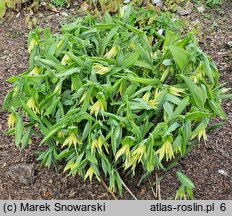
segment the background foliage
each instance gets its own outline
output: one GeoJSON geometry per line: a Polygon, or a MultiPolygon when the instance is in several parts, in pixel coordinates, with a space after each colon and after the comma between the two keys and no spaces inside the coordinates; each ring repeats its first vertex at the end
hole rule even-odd
{"type": "MultiPolygon", "coordinates": [[[[12,9],[19,9],[24,7],[33,8],[33,10],[37,9],[42,5],[44,4],[41,3],[51,4],[57,7],[68,7],[74,3],[75,3],[75,0],[0,0],[0,19],[4,16],[7,9],[7,8],[12,9]]],[[[105,12],[116,13],[122,7],[127,5],[127,3],[131,3],[136,6],[144,6],[154,2],[151,0],[145,0],[147,1],[139,0],[133,0],[129,1],[121,0],[117,0],[113,1],[109,0],[87,0],[82,2],[82,4],[90,6],[95,12],[97,14],[102,12],[105,13],[105,12]],[[100,8],[100,12],[99,11],[100,8]]],[[[197,4],[198,5],[205,5],[211,7],[216,7],[221,5],[222,4],[222,0],[190,0],[186,1],[182,0],[167,0],[163,1],[163,6],[165,6],[165,10],[170,11],[177,12],[179,6],[184,6],[187,4],[185,3],[193,2],[197,4]]]]}

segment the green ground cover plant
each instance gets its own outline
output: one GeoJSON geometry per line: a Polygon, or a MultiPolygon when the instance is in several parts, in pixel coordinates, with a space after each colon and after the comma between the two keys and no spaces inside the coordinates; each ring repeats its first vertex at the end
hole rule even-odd
{"type": "MultiPolygon", "coordinates": [[[[6,96],[3,109],[10,112],[8,123],[9,127],[8,134],[14,134],[16,146],[22,150],[26,148],[33,136],[39,137],[41,141],[39,145],[44,147],[44,152],[36,152],[38,156],[37,160],[49,168],[52,164],[65,163],[64,170],[69,175],[77,174],[90,181],[94,176],[100,181],[104,174],[109,180],[109,187],[111,191],[116,191],[122,196],[122,181],[120,173],[125,172],[134,174],[141,166],[143,170],[141,181],[151,174],[160,170],[164,173],[174,167],[202,138],[206,143],[209,121],[218,115],[223,121],[227,118],[221,106],[222,99],[229,96],[224,93],[228,90],[218,83],[219,73],[213,61],[199,48],[195,37],[191,32],[185,35],[172,28],[171,19],[169,23],[158,22],[154,17],[157,11],[152,8],[146,12],[154,15],[149,17],[143,13],[144,20],[139,15],[144,9],[136,9],[129,5],[126,10],[121,9],[119,14],[112,16],[108,13],[99,21],[90,15],[77,19],[75,23],[63,25],[60,33],[52,34],[51,30],[38,28],[30,32],[28,40],[28,51],[30,55],[28,70],[7,80],[13,84],[12,90],[6,96]]],[[[192,190],[194,186],[190,179],[181,172],[177,172],[177,176],[181,183],[175,199],[193,199],[192,190]]],[[[210,129],[219,127],[214,124],[210,129]]]]}
{"type": "Polygon", "coordinates": [[[41,5],[41,3],[45,3],[49,5],[49,4],[53,5],[57,7],[65,7],[69,6],[70,2],[69,0],[43,0],[45,1],[41,0],[0,0],[0,18],[1,20],[4,16],[8,8],[9,9],[13,10],[17,9],[22,10],[20,9],[25,8],[28,10],[34,10],[32,11],[38,10],[38,9],[41,5]]]}
{"type": "MultiPolygon", "coordinates": [[[[7,9],[9,8],[10,9],[16,9],[17,5],[20,5],[25,3],[29,1],[27,0],[0,0],[0,19],[2,19],[3,18],[5,14],[7,9]]],[[[33,0],[33,4],[36,3],[38,4],[39,1],[37,0],[33,0]]]]}

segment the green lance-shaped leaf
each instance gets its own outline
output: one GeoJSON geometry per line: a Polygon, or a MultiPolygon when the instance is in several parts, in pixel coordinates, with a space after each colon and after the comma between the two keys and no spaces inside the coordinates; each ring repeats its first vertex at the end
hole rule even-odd
{"type": "Polygon", "coordinates": [[[9,78],[5,80],[8,82],[12,82],[13,83],[18,81],[19,79],[19,77],[17,76],[11,76],[13,77],[9,77],[9,78]]]}
{"type": "Polygon", "coordinates": [[[62,120],[61,120],[50,128],[48,132],[43,135],[45,135],[40,144],[41,145],[51,138],[51,137],[64,127],[68,124],[67,123],[71,121],[71,120],[75,120],[76,123],[78,123],[85,119],[88,120],[90,120],[92,117],[88,114],[85,112],[80,111],[79,109],[76,109],[71,111],[64,116],[62,120]]]}
{"type": "Polygon", "coordinates": [[[135,93],[136,93],[136,91],[138,87],[138,85],[133,83],[131,84],[127,87],[125,91],[125,95],[129,97],[135,93]]]}
{"type": "Polygon", "coordinates": [[[16,121],[15,134],[15,143],[17,148],[21,142],[22,137],[23,133],[23,122],[21,116],[20,117],[19,113],[15,113],[16,117],[16,121]]]}
{"type": "Polygon", "coordinates": [[[85,31],[84,31],[78,36],[82,39],[90,39],[90,38],[95,36],[98,32],[98,30],[93,28],[89,29],[85,31]]]}
{"type": "Polygon", "coordinates": [[[32,134],[32,127],[28,127],[26,132],[23,137],[22,141],[21,150],[25,149],[28,144],[32,134]]]}
{"type": "Polygon", "coordinates": [[[177,107],[173,113],[170,117],[169,121],[171,121],[177,118],[178,116],[179,115],[185,110],[189,103],[189,98],[188,96],[184,98],[177,107]]]}
{"type": "Polygon", "coordinates": [[[72,174],[76,172],[79,168],[81,164],[81,162],[84,156],[85,152],[82,152],[81,154],[77,156],[74,167],[71,168],[71,172],[72,174]]]}
{"type": "Polygon", "coordinates": [[[152,137],[155,138],[159,136],[163,136],[163,134],[165,134],[168,129],[167,123],[163,122],[160,122],[160,124],[159,122],[151,133],[152,137]]]}
{"type": "Polygon", "coordinates": [[[100,30],[106,30],[110,29],[110,30],[118,26],[116,25],[118,24],[112,23],[104,23],[100,24],[96,24],[92,27],[97,29],[100,30]]]}
{"type": "Polygon", "coordinates": [[[173,149],[173,152],[181,152],[182,148],[181,150],[183,144],[182,143],[182,136],[180,135],[178,135],[175,140],[174,140],[172,145],[173,149]]]}
{"type": "MultiPolygon", "coordinates": [[[[162,90],[158,97],[157,96],[156,103],[158,104],[157,107],[158,105],[158,110],[160,110],[164,103],[166,99],[168,91],[166,87],[165,89],[162,90]]],[[[159,86],[159,84],[156,85],[159,86]]]]}
{"type": "Polygon", "coordinates": [[[134,64],[134,65],[139,67],[148,69],[153,70],[154,69],[153,65],[147,62],[148,61],[141,60],[137,60],[134,64]]]}
{"type": "Polygon", "coordinates": [[[56,92],[53,93],[49,95],[49,96],[42,100],[41,101],[39,104],[39,108],[42,112],[45,108],[49,107],[49,106],[52,102],[53,98],[56,94],[56,92]]]}
{"type": "Polygon", "coordinates": [[[91,123],[89,122],[88,121],[85,125],[85,126],[82,133],[82,140],[84,141],[87,137],[91,128],[91,123]]]}
{"type": "Polygon", "coordinates": [[[63,65],[59,64],[58,64],[54,61],[52,60],[39,58],[37,55],[34,59],[35,59],[35,61],[39,63],[42,67],[47,66],[48,66],[57,70],[60,71],[64,70],[65,68],[63,65]]]}
{"type": "Polygon", "coordinates": [[[56,77],[60,78],[61,77],[66,77],[79,72],[81,70],[78,68],[69,68],[71,69],[64,70],[57,74],[56,73],[56,77]]]}
{"type": "Polygon", "coordinates": [[[116,183],[118,188],[119,194],[121,197],[122,195],[122,181],[118,171],[117,170],[115,171],[116,177],[116,183]]]}
{"type": "Polygon", "coordinates": [[[102,44],[100,46],[99,55],[102,56],[103,56],[106,48],[109,43],[116,34],[119,28],[118,26],[114,28],[109,32],[109,33],[103,40],[102,44]]]}
{"type": "Polygon", "coordinates": [[[184,80],[187,87],[188,88],[193,99],[198,108],[203,109],[204,107],[205,101],[203,95],[202,89],[196,84],[188,77],[184,75],[180,75],[183,80],[184,80]]]}
{"type": "Polygon", "coordinates": [[[178,97],[170,94],[167,94],[166,99],[168,101],[174,104],[179,105],[181,101],[178,97]]]}
{"type": "Polygon", "coordinates": [[[65,172],[71,168],[72,168],[73,165],[74,167],[74,163],[76,162],[74,162],[76,158],[74,157],[72,157],[68,162],[64,168],[64,172],[65,172]]]}
{"type": "Polygon", "coordinates": [[[49,46],[47,54],[52,55],[50,56],[54,56],[55,55],[57,44],[60,42],[57,40],[53,42],[54,43],[49,46]]]}
{"type": "Polygon", "coordinates": [[[137,51],[131,54],[124,58],[124,59],[120,65],[121,67],[126,68],[130,67],[130,66],[134,65],[134,64],[138,59],[140,55],[140,51],[138,49],[137,51]]]}
{"type": "Polygon", "coordinates": [[[93,154],[89,151],[87,151],[86,154],[86,159],[90,162],[97,165],[98,163],[98,162],[94,154],[93,154]]]}
{"type": "Polygon", "coordinates": [[[5,14],[6,9],[5,2],[6,1],[1,0],[0,3],[0,19],[2,19],[5,14]]]}
{"type": "Polygon", "coordinates": [[[79,28],[79,24],[77,23],[70,23],[72,24],[67,24],[62,26],[62,31],[65,32],[70,32],[75,30],[79,28]]]}
{"type": "Polygon", "coordinates": [[[176,174],[179,180],[182,184],[184,186],[188,188],[193,189],[194,188],[194,184],[192,182],[186,175],[179,171],[177,171],[176,174]]]}
{"type": "Polygon", "coordinates": [[[214,72],[211,67],[208,59],[207,56],[204,55],[204,65],[203,65],[205,73],[208,75],[210,81],[214,86],[214,72]]]}
{"type": "Polygon", "coordinates": [[[77,66],[84,67],[89,66],[84,62],[86,61],[84,61],[79,57],[73,54],[72,51],[68,51],[67,53],[67,51],[63,51],[64,54],[68,55],[70,59],[71,59],[79,65],[77,66]]]}
{"type": "Polygon", "coordinates": [[[211,114],[209,112],[196,111],[187,113],[186,114],[185,118],[191,120],[189,121],[194,121],[195,119],[195,121],[201,118],[205,117],[209,117],[211,114]]]}
{"type": "Polygon", "coordinates": [[[178,40],[180,36],[174,32],[169,30],[167,30],[166,33],[165,37],[164,40],[165,38],[163,45],[163,50],[169,49],[168,48],[170,45],[176,43],[174,42],[178,40]]]}
{"type": "Polygon", "coordinates": [[[3,112],[4,111],[8,108],[11,101],[14,93],[12,89],[10,92],[8,92],[4,100],[3,106],[2,107],[3,112]]]}
{"type": "Polygon", "coordinates": [[[128,80],[132,82],[146,85],[151,85],[155,87],[156,87],[160,86],[160,82],[157,80],[159,79],[153,78],[152,79],[150,78],[136,77],[130,74],[128,76],[128,80]]]}
{"type": "Polygon", "coordinates": [[[187,120],[184,124],[182,128],[181,127],[182,137],[181,152],[183,156],[186,152],[187,145],[189,142],[189,140],[191,136],[192,131],[191,124],[190,120],[187,120]]]}
{"type": "Polygon", "coordinates": [[[168,115],[168,122],[169,120],[173,114],[173,105],[167,101],[165,101],[165,104],[164,102],[163,107],[165,111],[168,115]]]}
{"type": "Polygon", "coordinates": [[[176,64],[181,71],[185,68],[189,60],[189,56],[186,50],[180,47],[172,45],[171,46],[170,44],[169,49],[171,52],[173,56],[173,58],[176,64]]]}
{"type": "Polygon", "coordinates": [[[224,122],[218,122],[220,123],[216,123],[210,126],[207,130],[207,132],[209,132],[213,130],[221,128],[224,124],[224,122]]]}
{"type": "Polygon", "coordinates": [[[58,97],[55,101],[54,100],[50,106],[49,106],[44,114],[45,116],[48,115],[52,114],[58,107],[58,104],[60,100],[60,97],[58,97]]]}
{"type": "Polygon", "coordinates": [[[111,136],[111,143],[114,156],[115,155],[117,151],[117,149],[120,143],[121,127],[117,126],[116,127],[112,127],[111,136]]]}
{"type": "Polygon", "coordinates": [[[179,129],[180,124],[176,122],[174,122],[168,129],[165,134],[165,136],[171,135],[171,133],[177,129],[178,127],[179,129]]]}
{"type": "Polygon", "coordinates": [[[214,102],[216,101],[210,100],[209,103],[210,106],[216,115],[217,114],[220,118],[225,119],[226,119],[226,115],[224,111],[220,105],[221,104],[214,102]]]}
{"type": "Polygon", "coordinates": [[[146,86],[140,89],[133,94],[134,95],[128,96],[131,98],[140,97],[140,95],[141,95],[145,92],[150,91],[152,88],[153,87],[149,85],[147,86],[146,86]]]}
{"type": "Polygon", "coordinates": [[[62,51],[67,49],[68,44],[69,40],[69,36],[65,35],[65,37],[57,44],[56,49],[55,56],[58,57],[60,56],[62,51]]]}
{"type": "Polygon", "coordinates": [[[72,154],[75,150],[66,149],[62,151],[57,155],[56,156],[55,158],[58,160],[60,160],[64,158],[66,158],[72,154]]]}
{"type": "Polygon", "coordinates": [[[121,21],[117,19],[114,19],[115,23],[116,23],[123,27],[124,28],[128,29],[128,30],[137,34],[140,34],[145,33],[143,31],[131,25],[127,24],[126,23],[121,21]]]}

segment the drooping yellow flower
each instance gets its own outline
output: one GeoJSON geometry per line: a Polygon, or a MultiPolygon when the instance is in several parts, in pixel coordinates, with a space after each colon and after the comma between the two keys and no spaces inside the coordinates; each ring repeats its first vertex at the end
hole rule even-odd
{"type": "Polygon", "coordinates": [[[94,150],[94,149],[98,149],[101,153],[102,152],[103,138],[102,136],[99,136],[98,139],[94,139],[91,144],[91,152],[95,151],[94,150]]]}
{"type": "Polygon", "coordinates": [[[148,92],[144,94],[142,98],[144,101],[148,102],[150,97],[150,92],[149,94],[148,92]]]}
{"type": "Polygon", "coordinates": [[[166,161],[170,160],[168,159],[172,160],[170,159],[174,158],[174,156],[171,143],[169,140],[166,140],[160,149],[159,149],[154,153],[159,154],[159,159],[161,162],[164,157],[165,154],[166,156],[166,161]]]}
{"type": "Polygon", "coordinates": [[[137,163],[141,162],[143,156],[146,157],[146,146],[144,145],[139,145],[136,150],[132,152],[131,157],[129,156],[128,155],[127,160],[125,164],[125,170],[132,166],[132,169],[134,173],[137,163]]]}
{"type": "Polygon", "coordinates": [[[198,72],[190,76],[190,79],[193,80],[194,83],[198,83],[201,82],[201,81],[204,76],[203,71],[198,71],[198,72]]]}
{"type": "Polygon", "coordinates": [[[130,43],[129,48],[132,49],[136,49],[137,48],[137,44],[135,42],[131,42],[133,43],[130,43]]]}
{"type": "Polygon", "coordinates": [[[33,112],[38,113],[39,113],[39,110],[35,103],[35,101],[33,97],[32,97],[28,100],[27,105],[32,111],[33,109],[33,112]]]}
{"type": "Polygon", "coordinates": [[[146,151],[146,146],[145,145],[141,145],[132,153],[132,157],[136,157],[138,161],[139,163],[144,155],[145,157],[146,151]]]}
{"type": "Polygon", "coordinates": [[[150,99],[150,95],[151,96],[149,92],[148,92],[144,94],[142,98],[142,100],[143,100],[148,103],[151,107],[155,108],[156,103],[157,104],[156,100],[157,101],[156,99],[150,99]]]}
{"type": "Polygon", "coordinates": [[[153,99],[154,100],[149,100],[148,102],[150,106],[155,107],[157,104],[157,100],[153,99]]]}
{"type": "Polygon", "coordinates": [[[103,75],[109,72],[110,71],[112,70],[108,67],[103,66],[102,64],[96,63],[96,65],[95,63],[93,67],[95,70],[97,75],[98,74],[103,75]]]}
{"type": "Polygon", "coordinates": [[[174,156],[172,148],[171,142],[167,140],[165,143],[166,143],[165,148],[166,157],[166,161],[168,161],[170,158],[170,161],[173,157],[174,159],[174,156]]]}
{"type": "Polygon", "coordinates": [[[104,106],[102,102],[98,100],[98,101],[93,104],[90,109],[90,114],[93,115],[91,114],[95,113],[96,117],[99,111],[103,112],[104,110],[104,106]]]}
{"type": "Polygon", "coordinates": [[[70,170],[75,167],[75,162],[72,162],[72,163],[65,167],[64,172],[70,169],[70,170]]]}
{"type": "Polygon", "coordinates": [[[95,173],[95,172],[92,166],[90,167],[89,168],[86,173],[84,179],[85,181],[89,176],[90,181],[92,181],[93,174],[95,173]]]}
{"type": "Polygon", "coordinates": [[[62,59],[61,62],[62,65],[66,65],[69,61],[70,62],[71,59],[70,58],[67,54],[65,54],[62,59]]]}
{"type": "Polygon", "coordinates": [[[64,138],[65,137],[65,133],[63,131],[59,131],[57,134],[58,137],[60,138],[64,138]]]}
{"type": "Polygon", "coordinates": [[[37,65],[35,68],[34,66],[34,69],[28,74],[30,75],[34,75],[35,76],[40,74],[41,70],[37,65]]]}
{"type": "Polygon", "coordinates": [[[119,88],[118,92],[120,93],[120,96],[124,95],[123,94],[123,89],[124,87],[123,82],[121,82],[119,88]]]}
{"type": "Polygon", "coordinates": [[[118,50],[117,46],[113,46],[104,56],[106,58],[110,58],[108,59],[113,58],[116,56],[116,55],[118,51],[118,50]]]}
{"type": "Polygon", "coordinates": [[[98,140],[96,139],[94,139],[91,144],[91,152],[95,151],[94,150],[97,146],[98,140]]]}
{"type": "Polygon", "coordinates": [[[9,114],[8,119],[8,126],[9,128],[13,128],[15,124],[16,120],[16,117],[14,113],[12,112],[13,113],[9,114]]]}
{"type": "Polygon", "coordinates": [[[200,130],[198,134],[198,140],[200,141],[203,136],[203,138],[205,144],[207,140],[206,129],[205,128],[201,130],[200,130]]]}
{"type": "Polygon", "coordinates": [[[196,137],[198,137],[199,142],[203,136],[204,142],[205,144],[207,140],[207,137],[206,130],[207,129],[203,128],[201,129],[197,132],[193,134],[192,133],[191,140],[192,140],[196,137]]]}
{"type": "Polygon", "coordinates": [[[120,158],[124,153],[126,155],[127,159],[128,159],[130,152],[130,148],[129,144],[124,145],[121,149],[119,149],[115,156],[115,160],[119,160],[117,159],[120,158]]]}
{"type": "Polygon", "coordinates": [[[176,193],[175,200],[182,200],[182,199],[186,200],[187,199],[185,191],[183,188],[184,187],[180,187],[177,191],[176,193]]]}
{"type": "Polygon", "coordinates": [[[154,92],[155,99],[157,99],[162,92],[162,90],[158,89],[157,88],[154,92]]]}
{"type": "Polygon", "coordinates": [[[169,91],[172,95],[181,96],[181,93],[184,93],[186,91],[184,89],[175,87],[174,86],[170,86],[169,91]]]}
{"type": "Polygon", "coordinates": [[[29,49],[28,47],[28,51],[31,55],[31,52],[37,45],[38,44],[36,40],[33,38],[30,42],[29,49]]]}
{"type": "Polygon", "coordinates": [[[75,135],[77,134],[71,133],[65,140],[62,146],[63,147],[67,145],[69,146],[69,147],[73,145],[75,148],[77,144],[83,144],[81,140],[75,135]]]}

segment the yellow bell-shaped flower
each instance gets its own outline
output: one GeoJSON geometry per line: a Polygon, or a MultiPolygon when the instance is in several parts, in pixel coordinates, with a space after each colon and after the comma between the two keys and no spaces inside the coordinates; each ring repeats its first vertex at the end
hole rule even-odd
{"type": "Polygon", "coordinates": [[[16,117],[14,113],[12,112],[13,113],[9,114],[8,119],[8,126],[9,128],[13,128],[15,124],[16,120],[16,117]]]}

